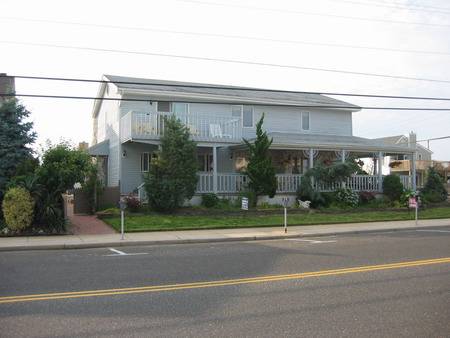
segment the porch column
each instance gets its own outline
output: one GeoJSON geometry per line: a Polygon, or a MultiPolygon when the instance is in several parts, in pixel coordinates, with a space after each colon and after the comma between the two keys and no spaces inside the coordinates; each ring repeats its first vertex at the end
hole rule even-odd
{"type": "Polygon", "coordinates": [[[309,150],[309,169],[312,169],[314,165],[313,160],[314,162],[314,151],[311,147],[309,150]]]}
{"type": "Polygon", "coordinates": [[[217,146],[213,146],[213,190],[214,194],[217,194],[218,190],[218,183],[217,164],[217,146]]]}
{"type": "Polygon", "coordinates": [[[346,151],[344,150],[342,150],[342,154],[341,157],[342,163],[345,163],[346,159],[346,151]]]}
{"type": "Polygon", "coordinates": [[[377,172],[378,176],[379,187],[378,187],[380,192],[384,191],[383,190],[382,185],[383,178],[382,173],[382,165],[383,153],[380,151],[378,154],[378,161],[377,159],[378,168],[377,172]]]}
{"type": "Polygon", "coordinates": [[[416,173],[416,152],[413,152],[411,156],[412,160],[411,161],[411,178],[412,190],[415,192],[417,190],[416,173]]]}

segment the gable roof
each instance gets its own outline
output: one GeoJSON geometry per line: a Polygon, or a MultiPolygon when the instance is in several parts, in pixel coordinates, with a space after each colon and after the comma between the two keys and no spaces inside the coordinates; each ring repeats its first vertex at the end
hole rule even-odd
{"type": "MultiPolygon", "coordinates": [[[[380,141],[385,144],[392,145],[397,145],[403,143],[408,143],[408,137],[404,135],[395,135],[397,136],[392,136],[379,138],[373,139],[379,141],[380,141]]],[[[418,143],[417,142],[417,147],[431,154],[433,153],[431,150],[425,147],[418,143]]]]}
{"type": "Polygon", "coordinates": [[[139,91],[145,94],[145,92],[165,93],[191,95],[199,95],[203,97],[218,100],[235,101],[236,103],[243,102],[266,104],[307,106],[312,105],[324,105],[346,110],[351,111],[358,111],[361,107],[346,102],[318,94],[307,94],[288,91],[264,89],[245,87],[220,85],[200,83],[138,78],[117,76],[113,75],[104,75],[105,79],[110,81],[118,87],[119,91],[128,92],[139,91]]]}

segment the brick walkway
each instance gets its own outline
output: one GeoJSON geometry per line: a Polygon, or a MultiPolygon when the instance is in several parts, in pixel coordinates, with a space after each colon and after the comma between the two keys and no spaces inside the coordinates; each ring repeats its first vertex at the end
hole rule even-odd
{"type": "Polygon", "coordinates": [[[78,215],[73,214],[73,204],[69,204],[67,208],[67,216],[71,225],[70,231],[75,235],[88,235],[115,234],[116,232],[109,226],[99,219],[94,215],[78,215]]]}

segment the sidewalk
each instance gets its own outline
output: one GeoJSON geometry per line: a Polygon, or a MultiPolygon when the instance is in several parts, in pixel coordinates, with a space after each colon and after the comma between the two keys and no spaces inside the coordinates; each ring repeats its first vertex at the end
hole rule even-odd
{"type": "Polygon", "coordinates": [[[285,234],[282,226],[278,227],[247,228],[235,229],[192,230],[186,231],[172,231],[129,233],[125,234],[125,239],[121,240],[120,234],[81,235],[45,236],[0,238],[0,251],[31,250],[109,247],[174,244],[217,242],[263,240],[302,237],[311,237],[342,234],[349,234],[369,232],[404,230],[433,227],[450,226],[450,219],[434,219],[430,220],[420,220],[417,228],[414,221],[397,221],[322,225],[300,226],[292,226],[287,228],[289,233],[285,234]]]}

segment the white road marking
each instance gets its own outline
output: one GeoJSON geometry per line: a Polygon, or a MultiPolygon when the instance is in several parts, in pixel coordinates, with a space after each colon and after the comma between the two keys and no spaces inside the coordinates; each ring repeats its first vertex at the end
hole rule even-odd
{"type": "Polygon", "coordinates": [[[420,229],[422,230],[417,230],[415,231],[422,232],[433,232],[446,233],[450,233],[450,230],[445,230],[429,229],[420,229]]]}
{"type": "Polygon", "coordinates": [[[293,238],[289,238],[285,240],[297,241],[306,242],[313,244],[331,243],[333,243],[338,242],[335,240],[325,240],[327,241],[319,240],[313,240],[305,239],[293,238]]]}
{"type": "Polygon", "coordinates": [[[110,251],[115,252],[115,254],[111,254],[105,255],[103,256],[127,256],[142,255],[149,254],[147,253],[126,253],[122,251],[113,248],[109,248],[110,251]]]}

